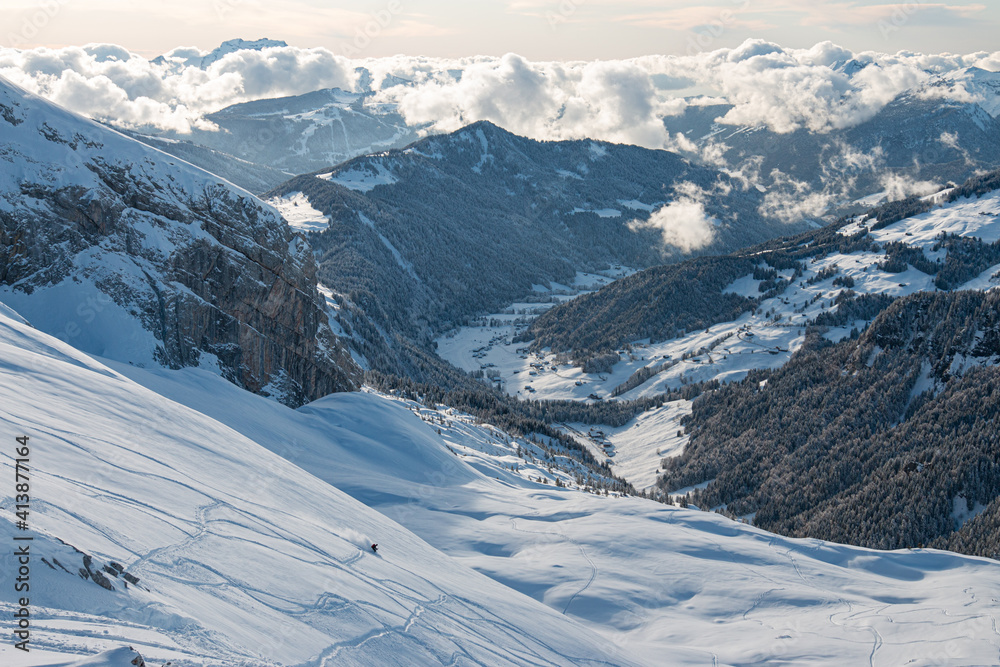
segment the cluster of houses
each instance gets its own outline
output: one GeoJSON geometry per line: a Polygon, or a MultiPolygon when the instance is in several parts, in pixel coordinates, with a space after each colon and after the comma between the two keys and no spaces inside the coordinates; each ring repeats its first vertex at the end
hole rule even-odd
{"type": "Polygon", "coordinates": [[[488,352],[496,345],[510,345],[510,339],[502,334],[498,334],[493,336],[487,344],[473,350],[472,356],[477,359],[481,359],[485,357],[488,352]]]}
{"type": "Polygon", "coordinates": [[[588,433],[588,437],[594,442],[603,448],[605,454],[609,457],[613,457],[615,454],[614,445],[607,439],[607,435],[602,430],[591,428],[588,433]]]}

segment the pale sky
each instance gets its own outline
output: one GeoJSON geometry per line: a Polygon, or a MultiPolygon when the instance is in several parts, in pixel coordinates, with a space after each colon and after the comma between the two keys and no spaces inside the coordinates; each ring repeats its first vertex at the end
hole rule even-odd
{"type": "Polygon", "coordinates": [[[177,0],[0,0],[0,46],[24,48],[112,43],[149,57],[179,46],[196,46],[206,51],[234,37],[279,39],[300,47],[326,47],[335,53],[356,57],[379,57],[398,54],[446,57],[516,53],[533,60],[585,60],[626,58],[652,54],[682,54],[738,45],[750,37],[763,38],[790,48],[804,48],[828,40],[855,51],[957,53],[1000,50],[1000,3],[996,0],[956,0],[893,2],[863,0],[465,0],[177,0]]]}

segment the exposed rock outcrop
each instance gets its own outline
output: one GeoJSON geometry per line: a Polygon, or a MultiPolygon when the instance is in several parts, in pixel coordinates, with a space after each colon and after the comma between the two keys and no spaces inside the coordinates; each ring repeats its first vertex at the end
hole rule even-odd
{"type": "MultiPolygon", "coordinates": [[[[79,286],[78,321],[67,321],[66,327],[83,326],[89,312],[115,304],[124,318],[133,317],[151,337],[145,348],[154,361],[171,368],[200,365],[215,368],[236,384],[294,406],[332,392],[356,388],[359,371],[329,328],[324,302],[316,287],[316,263],[304,239],[293,234],[278,213],[251,195],[214,176],[43,101],[0,79],[0,283],[13,295],[39,295],[17,306],[30,313],[33,301],[41,309],[66,306],[47,303],[43,294],[50,288],[79,286]]],[[[31,320],[58,336],[61,322],[50,312],[31,320]]],[[[150,363],[119,346],[103,354],[134,363],[150,363]]]]}

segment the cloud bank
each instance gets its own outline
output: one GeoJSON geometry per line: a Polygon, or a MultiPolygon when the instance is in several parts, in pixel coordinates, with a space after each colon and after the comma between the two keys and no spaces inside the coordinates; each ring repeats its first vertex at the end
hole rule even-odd
{"type": "Polygon", "coordinates": [[[967,100],[975,98],[960,79],[947,86],[926,86],[937,77],[972,66],[1000,71],[1000,52],[961,55],[856,53],[827,42],[808,49],[788,49],[760,40],[750,40],[739,46],[683,56],[652,56],[620,61],[570,62],[532,62],[516,55],[455,59],[404,57],[350,60],[326,50],[281,46],[221,54],[204,69],[198,65],[207,53],[191,48],[177,48],[164,58],[149,60],[113,45],[24,50],[0,49],[0,74],[25,88],[83,114],[133,128],[148,127],[181,132],[210,127],[204,115],[238,102],[298,94],[331,87],[358,91],[360,66],[371,72],[377,101],[395,104],[411,124],[429,124],[432,131],[448,131],[478,120],[489,120],[513,132],[538,139],[591,138],[635,144],[650,148],[692,149],[689,139],[666,132],[661,118],[682,113],[687,106],[711,100],[734,105],[720,120],[729,124],[764,126],[782,134],[802,128],[823,133],[867,121],[901,92],[918,88],[925,95],[967,100]]]}
{"type": "Polygon", "coordinates": [[[212,127],[204,115],[235,103],[304,93],[328,87],[354,88],[358,76],[350,62],[323,49],[303,49],[284,47],[239,51],[227,54],[204,69],[187,61],[199,61],[204,54],[195,49],[177,49],[162,61],[149,60],[115,45],[96,44],[58,49],[41,48],[30,50],[0,49],[0,75],[28,90],[84,115],[130,128],[145,127],[187,133],[193,128],[208,129],[212,127]]]}
{"type": "MultiPolygon", "coordinates": [[[[999,107],[992,77],[977,80],[971,68],[1000,72],[1000,53],[944,54],[854,52],[826,41],[808,49],[788,49],[764,40],[748,40],[739,46],[677,56],[648,56],[627,60],[575,62],[534,62],[517,55],[450,59],[402,56],[351,60],[322,48],[304,49],[266,40],[256,43],[228,42],[211,53],[185,46],[150,60],[113,44],[22,50],[0,48],[0,75],[73,111],[126,128],[180,135],[217,129],[206,116],[233,104],[336,88],[367,94],[369,104],[398,110],[409,124],[430,133],[453,131],[475,121],[488,120],[516,134],[540,140],[594,139],[683,152],[728,173],[739,187],[764,191],[760,214],[787,222],[819,218],[858,197],[857,186],[880,186],[889,199],[931,191],[936,184],[921,179],[918,163],[911,174],[876,175],[886,167],[880,150],[861,152],[833,140],[825,147],[819,177],[801,180],[774,168],[765,174],[763,156],[753,155],[729,164],[725,144],[669,132],[663,121],[696,106],[723,105],[716,123],[767,128],[779,134],[803,130],[823,135],[867,122],[899,95],[907,92],[923,98],[984,103],[995,116],[999,107]]],[[[656,228],[665,243],[689,254],[710,244],[716,229],[698,194],[679,189],[675,200],[635,226],[656,228]]],[[[956,136],[944,132],[938,142],[973,163],[956,136]]]]}

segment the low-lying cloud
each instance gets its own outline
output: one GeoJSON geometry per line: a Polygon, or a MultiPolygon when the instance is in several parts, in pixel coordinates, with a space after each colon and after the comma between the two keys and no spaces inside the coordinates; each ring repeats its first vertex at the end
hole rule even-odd
{"type": "MultiPolygon", "coordinates": [[[[270,48],[259,51],[243,50],[227,54],[205,69],[176,60],[152,61],[117,46],[100,44],[58,49],[41,48],[30,50],[0,49],[0,75],[28,90],[84,115],[130,128],[145,127],[187,133],[193,128],[212,129],[205,115],[230,105],[251,100],[300,94],[328,87],[354,88],[357,75],[351,62],[324,49],[270,48]]],[[[177,49],[190,56],[198,50],[177,49]]]]}
{"type": "Polygon", "coordinates": [[[666,132],[661,118],[682,113],[688,104],[703,103],[691,96],[711,91],[715,100],[733,105],[720,122],[765,127],[784,134],[801,128],[823,133],[865,122],[903,91],[918,89],[923,95],[970,99],[961,78],[948,85],[927,86],[935,77],[971,66],[1000,70],[1000,52],[959,55],[855,53],[827,42],[808,49],[786,49],[763,40],[750,40],[739,46],[683,56],[649,56],[629,60],[584,62],[532,62],[515,55],[453,59],[410,57],[352,60],[326,50],[285,46],[225,53],[203,70],[199,65],[205,53],[191,48],[176,48],[166,59],[150,60],[113,45],[24,50],[0,49],[0,75],[80,113],[130,127],[145,126],[182,132],[209,126],[204,115],[238,102],[298,94],[329,87],[358,90],[360,66],[371,72],[378,101],[395,104],[412,125],[430,125],[430,131],[448,131],[477,120],[489,120],[513,132],[539,139],[593,138],[657,148],[689,148],[690,139],[666,132]]]}
{"type": "Polygon", "coordinates": [[[629,223],[629,228],[634,231],[642,229],[654,229],[660,232],[664,246],[671,246],[686,254],[705,248],[714,241],[716,221],[708,215],[704,203],[705,195],[698,187],[690,183],[682,183],[675,188],[678,198],[654,211],[647,220],[635,220],[629,223]]]}
{"type": "MultiPolygon", "coordinates": [[[[475,121],[488,120],[516,134],[540,140],[595,139],[677,151],[728,173],[739,187],[764,191],[760,214],[789,222],[820,217],[858,196],[857,187],[881,187],[890,199],[929,191],[937,186],[919,178],[922,166],[915,162],[912,175],[878,176],[886,164],[878,148],[861,153],[832,139],[825,145],[821,173],[804,177],[765,167],[763,155],[746,156],[735,163],[723,141],[669,133],[663,119],[684,114],[691,106],[724,105],[716,123],[765,128],[777,133],[804,131],[834,137],[836,132],[868,121],[899,95],[908,91],[920,98],[982,103],[984,93],[968,68],[1000,71],[1000,53],[941,54],[854,52],[828,42],[806,49],[787,49],[764,40],[748,40],[739,46],[680,56],[648,56],[628,60],[579,62],[533,62],[517,55],[449,59],[401,56],[375,59],[349,59],[322,48],[309,49],[266,43],[255,49],[222,49],[210,54],[191,47],[176,48],[162,58],[148,59],[115,45],[22,50],[0,48],[0,76],[76,112],[126,128],[183,135],[194,130],[217,130],[206,116],[231,104],[335,88],[370,94],[369,101],[397,109],[410,125],[429,133],[452,131],[475,121]]],[[[675,200],[635,226],[659,229],[665,244],[688,254],[713,242],[716,228],[698,194],[680,189],[675,200]]],[[[944,132],[937,143],[972,165],[972,158],[954,135],[944,132]]]]}

